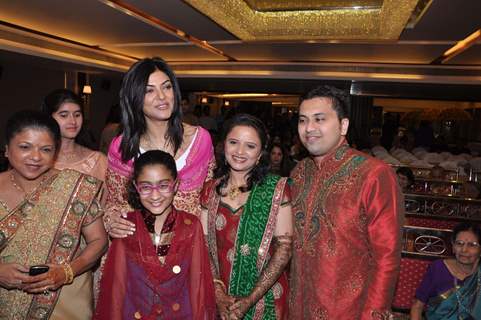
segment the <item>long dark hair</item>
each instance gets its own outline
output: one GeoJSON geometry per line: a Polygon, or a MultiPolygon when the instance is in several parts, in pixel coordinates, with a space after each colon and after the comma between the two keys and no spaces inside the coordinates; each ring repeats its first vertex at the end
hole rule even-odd
{"type": "Polygon", "coordinates": [[[143,209],[138,193],[134,185],[143,169],[147,166],[152,165],[161,165],[165,167],[171,174],[174,180],[177,178],[177,174],[176,164],[174,158],[169,154],[163,151],[159,150],[150,150],[140,155],[136,161],[135,160],[132,176],[127,188],[128,194],[128,201],[132,208],[137,209],[143,209]]]}
{"type": "Polygon", "coordinates": [[[168,121],[168,128],[166,134],[167,142],[173,146],[174,155],[178,151],[183,140],[182,111],[180,107],[181,96],[180,89],[175,74],[164,60],[158,57],[153,57],[140,60],[133,65],[124,76],[120,92],[121,122],[123,133],[120,149],[123,161],[127,161],[135,157],[139,154],[140,137],[146,132],[146,123],[143,111],[144,99],[149,76],[154,72],[158,70],[166,74],[172,83],[174,92],[174,105],[170,119],[168,121]]]}
{"type": "Polygon", "coordinates": [[[83,119],[81,128],[79,132],[75,138],[75,142],[83,146],[90,148],[92,147],[86,132],[84,128],[84,107],[83,100],[76,94],[72,91],[67,89],[56,89],[48,94],[43,100],[41,106],[41,111],[42,111],[51,116],[58,111],[62,104],[67,103],[73,103],[79,106],[81,114],[83,119]]]}
{"type": "Polygon", "coordinates": [[[273,143],[268,150],[269,158],[269,164],[270,162],[270,155],[272,151],[275,147],[280,149],[282,154],[282,158],[279,169],[279,172],[273,172],[272,167],[272,163],[270,168],[271,172],[275,173],[283,177],[289,177],[292,166],[292,165],[289,158],[289,154],[287,150],[282,145],[277,143],[273,143]]]}
{"type": "MultiPolygon", "coordinates": [[[[262,122],[262,121],[255,117],[247,114],[237,114],[230,122],[223,135],[224,144],[227,136],[232,130],[234,128],[238,126],[245,126],[253,128],[258,134],[261,144],[261,156],[258,162],[250,171],[247,175],[247,185],[240,188],[242,192],[245,192],[251,190],[254,184],[260,183],[266,176],[269,170],[269,166],[268,155],[266,151],[268,137],[266,128],[262,122]]],[[[217,194],[222,195],[222,189],[226,187],[229,177],[230,167],[226,160],[224,152],[220,156],[219,163],[214,173],[214,178],[220,178],[220,181],[216,188],[217,194]]]]}

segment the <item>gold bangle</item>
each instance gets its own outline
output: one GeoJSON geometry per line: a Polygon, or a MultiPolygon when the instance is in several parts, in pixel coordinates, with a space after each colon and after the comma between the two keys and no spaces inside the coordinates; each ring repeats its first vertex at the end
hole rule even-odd
{"type": "Polygon", "coordinates": [[[74,278],[74,274],[72,269],[70,265],[71,264],[66,263],[62,265],[65,275],[65,279],[64,284],[70,284],[72,283],[74,278]]]}
{"type": "Polygon", "coordinates": [[[227,290],[226,286],[223,282],[222,280],[218,279],[213,279],[214,284],[219,284],[224,291],[225,292],[227,292],[227,290]]]}

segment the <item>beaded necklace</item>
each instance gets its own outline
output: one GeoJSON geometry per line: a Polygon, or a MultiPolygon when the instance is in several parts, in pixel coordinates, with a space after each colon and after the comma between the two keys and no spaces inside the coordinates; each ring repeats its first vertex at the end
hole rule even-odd
{"type": "Polygon", "coordinates": [[[48,177],[47,178],[46,174],[43,175],[40,182],[39,182],[28,194],[24,188],[17,184],[13,170],[11,170],[10,175],[10,180],[13,187],[24,194],[24,199],[30,198],[28,197],[31,195],[32,195],[44,184],[48,177]]]}

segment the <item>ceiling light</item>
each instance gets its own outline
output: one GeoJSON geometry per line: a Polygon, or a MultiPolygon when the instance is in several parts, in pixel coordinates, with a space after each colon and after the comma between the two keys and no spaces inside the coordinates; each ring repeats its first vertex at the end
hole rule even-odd
{"type": "Polygon", "coordinates": [[[432,62],[431,64],[435,64],[444,63],[461,53],[473,45],[480,39],[481,39],[481,29],[479,29],[464,39],[458,42],[452,47],[443,53],[443,55],[432,62]]]}
{"type": "Polygon", "coordinates": [[[82,93],[85,94],[90,94],[92,93],[92,89],[90,85],[84,85],[83,88],[82,93]]]}

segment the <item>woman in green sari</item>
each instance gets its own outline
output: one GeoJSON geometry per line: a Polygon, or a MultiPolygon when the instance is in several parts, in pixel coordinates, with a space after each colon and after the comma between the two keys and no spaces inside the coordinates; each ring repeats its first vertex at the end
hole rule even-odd
{"type": "Polygon", "coordinates": [[[481,230],[479,226],[472,223],[465,222],[457,225],[453,230],[453,240],[452,245],[455,259],[438,260],[434,261],[429,267],[421,283],[416,292],[416,298],[411,309],[411,320],[421,320],[424,308],[427,320],[458,320],[481,319],[481,273],[479,269],[479,261],[481,254],[480,239],[481,241],[481,230]]]}
{"type": "Polygon", "coordinates": [[[93,307],[91,268],[105,250],[107,243],[107,238],[101,219],[101,210],[98,204],[102,182],[97,179],[72,170],[59,171],[53,168],[55,157],[60,141],[60,132],[57,122],[45,114],[33,111],[21,111],[12,116],[7,122],[6,153],[11,167],[8,171],[0,173],[0,319],[91,319],[93,307]]]}
{"type": "Polygon", "coordinates": [[[219,314],[222,319],[287,319],[287,278],[285,269],[290,259],[292,248],[292,218],[289,187],[286,178],[268,174],[268,156],[266,151],[267,135],[265,127],[259,119],[248,115],[237,115],[232,121],[226,131],[223,156],[215,174],[216,179],[205,184],[200,200],[204,210],[201,218],[206,230],[210,254],[214,269],[216,301],[219,314]]]}

